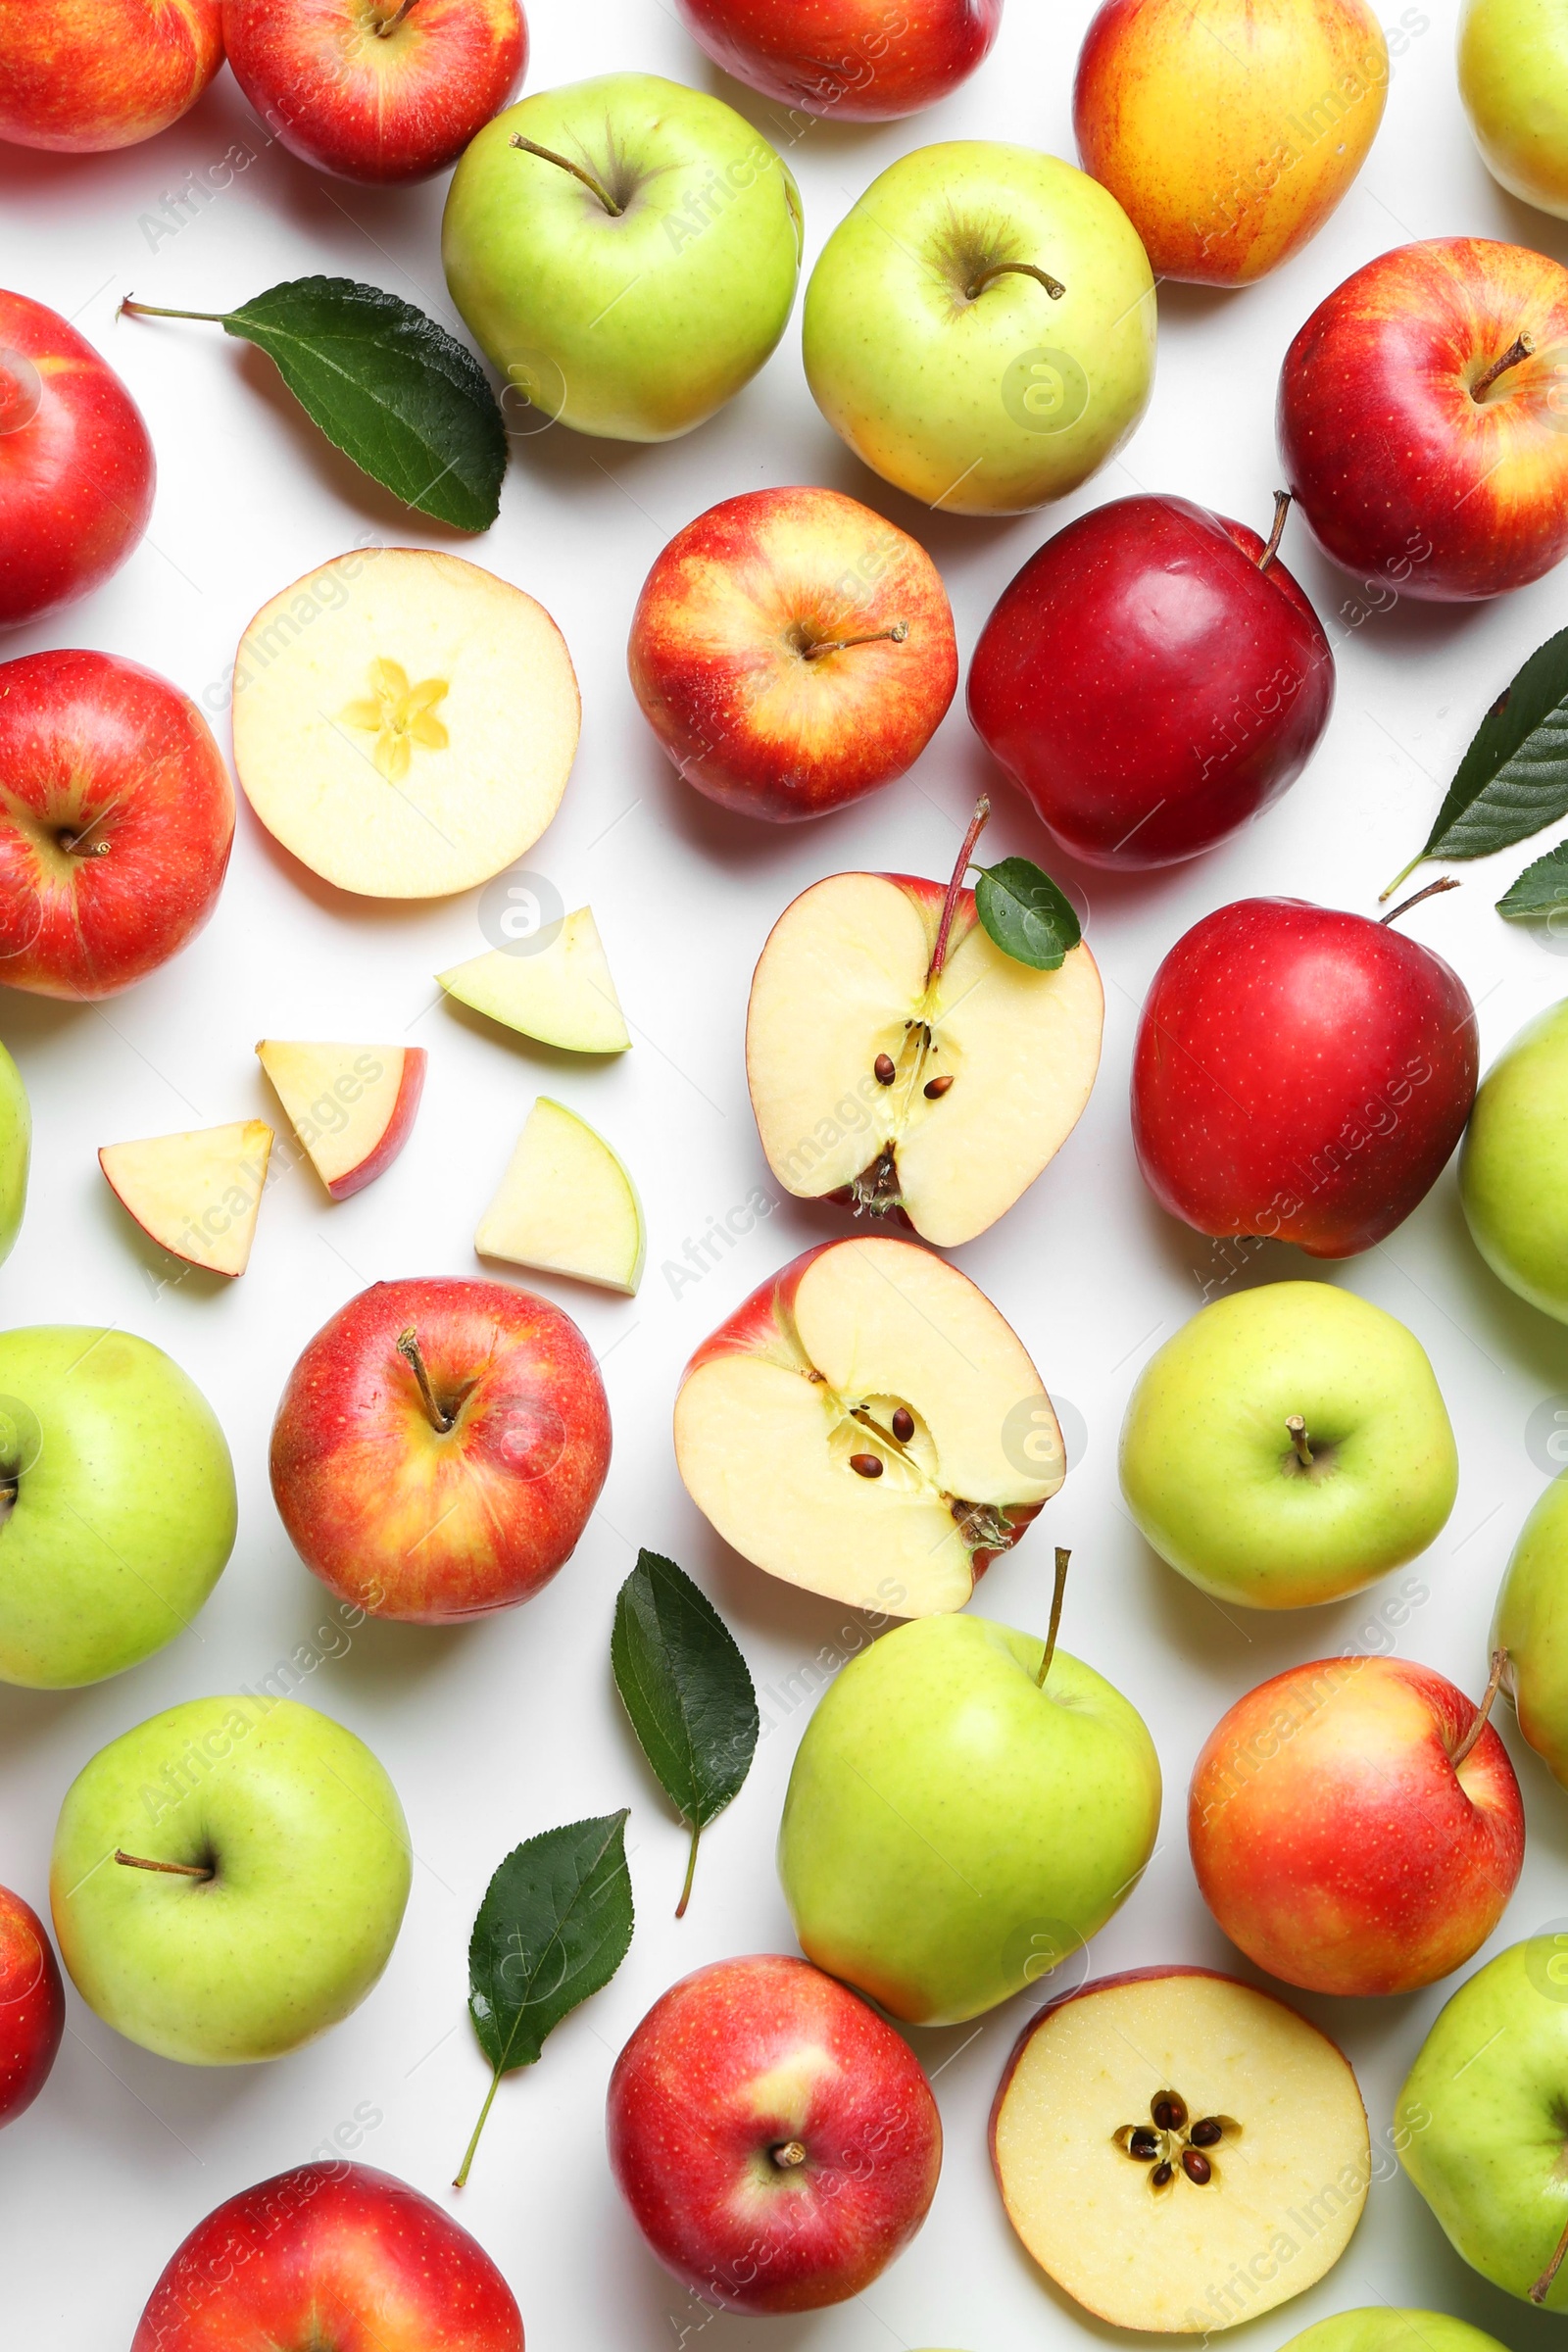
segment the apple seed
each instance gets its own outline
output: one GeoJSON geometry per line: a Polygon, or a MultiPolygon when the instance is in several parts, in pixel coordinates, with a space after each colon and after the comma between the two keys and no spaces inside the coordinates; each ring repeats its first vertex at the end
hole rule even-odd
{"type": "Polygon", "coordinates": [[[849,1456],[851,1468],[863,1478],[876,1479],[883,1475],[884,1466],[880,1457],[874,1453],[858,1452],[849,1456]]]}
{"type": "Polygon", "coordinates": [[[884,1052],[877,1055],[873,1065],[874,1074],[878,1082],[885,1087],[890,1086],[894,1083],[897,1074],[896,1065],[892,1057],[884,1052]]]}
{"type": "Polygon", "coordinates": [[[954,1083],[954,1075],[949,1073],[940,1075],[928,1081],[923,1090],[925,1098],[933,1101],[941,1099],[950,1091],[954,1083]]]}
{"type": "Polygon", "coordinates": [[[1185,2101],[1171,2090],[1156,2093],[1151,2104],[1151,2114],[1155,2127],[1162,2131],[1179,2131],[1187,2124],[1188,2111],[1185,2101]]]}
{"type": "Polygon", "coordinates": [[[1182,2168],[1188,2179],[1196,2184],[1207,2184],[1212,2179],[1212,2167],[1207,2157],[1195,2147],[1189,2146],[1183,2151],[1181,2159],[1182,2168]]]}
{"type": "Polygon", "coordinates": [[[901,1406],[895,1409],[891,1423],[893,1435],[899,1444],[906,1446],[911,1441],[914,1434],[915,1426],[913,1417],[906,1408],[901,1406]]]}

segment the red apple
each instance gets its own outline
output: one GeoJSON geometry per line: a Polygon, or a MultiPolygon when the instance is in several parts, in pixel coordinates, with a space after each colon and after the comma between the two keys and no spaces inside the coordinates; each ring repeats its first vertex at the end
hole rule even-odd
{"type": "Polygon", "coordinates": [[[936,104],[970,75],[989,54],[1001,26],[1003,0],[924,0],[913,10],[888,5],[886,0],[677,0],[678,13],[695,39],[721,68],[762,94],[812,114],[861,122],[901,118],[936,104]]]}
{"type": "Polygon", "coordinates": [[[923,2072],[905,2041],[859,1997],[802,1959],[764,1956],[716,1962],[683,1979],[661,1998],[634,2032],[612,2072],[608,2105],[609,2155],[616,2180],[654,2253],[689,2288],[732,2313],[776,2314],[819,2309],[862,2293],[919,2230],[935,2193],[943,2154],[940,2117],[923,2072]]]}
{"type": "Polygon", "coordinates": [[[1425,1667],[1393,1657],[1342,1656],[1298,1666],[1256,1688],[1228,1711],[1198,1757],[1189,1795],[1189,1839],[1200,1889],[1225,1934],[1260,1968],[1304,1989],[1354,1997],[1412,1991],[1431,1984],[1467,1962],[1497,1925],[1520,1874],[1525,1838],[1523,1800],[1498,1734],[1456,1686],[1425,1667]]]}
{"type": "Polygon", "coordinates": [[[1369,1248],[1392,1232],[1430,1190],[1460,1138],[1477,1089],[1478,1052],[1474,1008],[1462,981],[1443,958],[1380,921],[1289,899],[1253,899],[1223,906],[1193,927],[1165,956],[1149,990],[1136,1041],[1132,1092],[1133,1137],[1143,1175],[1163,1207],[1206,1235],[1271,1237],[1298,1243],[1309,1255],[1340,1258],[1369,1248]]]}
{"type": "Polygon", "coordinates": [[[235,801],[223,761],[201,711],[181,691],[137,663],[95,652],[54,650],[0,664],[0,979],[12,986],[68,999],[98,999],[121,991],[164,963],[203,928],[218,901],[232,845],[235,801]]]}
{"type": "Polygon", "coordinates": [[[0,0],[0,139],[30,147],[72,153],[106,151],[139,142],[168,127],[192,106],[223,63],[220,0],[0,0]]]}
{"type": "Polygon", "coordinates": [[[64,2031],[66,2010],[62,1977],[49,1938],[38,1917],[21,1897],[0,1886],[0,2127],[12,2122],[33,2103],[52,2070],[64,2031]]]}
{"type": "Polygon", "coordinates": [[[527,29],[519,0],[222,0],[222,33],[229,64],[244,93],[284,146],[312,166],[353,180],[382,183],[422,179],[453,165],[478,130],[510,99],[521,79],[527,56],[527,29]]]}
{"type": "Polygon", "coordinates": [[[1548,571],[1568,551],[1568,441],[1561,402],[1561,373],[1568,351],[1568,270],[1538,252],[1492,240],[1456,237],[1412,243],[1386,254],[1354,272],[1310,316],[1287,353],[1279,388],[1278,430],[1288,482],[1324,552],[1369,581],[1419,599],[1467,602],[1525,585],[1548,571]]]}
{"type": "Polygon", "coordinates": [[[979,638],[968,685],[970,717],[984,741],[1066,849],[1087,861],[1129,868],[1157,866],[1195,856],[1230,834],[1281,796],[1306,764],[1329,719],[1336,685],[1332,652],[1312,608],[1295,580],[1255,532],[1175,496],[1139,495],[1116,501],[1076,519],[1045,544],[1005,590],[979,638]]]}
{"type": "Polygon", "coordinates": [[[958,676],[953,615],[939,572],[921,546],[877,514],[836,491],[807,488],[752,492],[723,502],[689,523],[660,555],[642,590],[633,620],[628,659],[633,689],[650,723],[680,773],[706,796],[739,812],[782,822],[820,815],[902,776],[921,754],[951,705],[958,676]]]}
{"type": "Polygon", "coordinates": [[[240,2345],[314,2352],[523,2352],[523,2329],[516,2302],[500,2271],[473,2237],[432,2201],[388,2174],[340,2160],[308,2164],[253,2186],[220,2205],[182,2241],[153,2289],[132,2342],[131,2352],[236,2352],[240,2345]]]}
{"type": "Polygon", "coordinates": [[[126,559],[143,536],[150,515],[155,484],[155,456],[144,420],[122,380],[79,334],[53,311],[19,294],[0,291],[0,627],[37,619],[102,584],[126,559]]]}
{"type": "Polygon", "coordinates": [[[308,1566],[341,1597],[376,1616],[433,1625],[487,1614],[531,1598],[570,1557],[604,1483],[612,1448],[608,1402],[593,1353],[572,1318],[546,1299],[497,1283],[430,1278],[376,1284],[342,1307],[312,1340],[289,1375],[274,1422],[270,1452],[272,1493],[288,1535],[308,1566]]]}

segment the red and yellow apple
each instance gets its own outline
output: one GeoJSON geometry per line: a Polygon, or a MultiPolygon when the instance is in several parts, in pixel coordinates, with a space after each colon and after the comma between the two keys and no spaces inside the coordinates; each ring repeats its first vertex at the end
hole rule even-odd
{"type": "Polygon", "coordinates": [[[25,146],[76,154],[123,147],[151,137],[187,113],[223,63],[220,0],[0,0],[0,139],[25,146]]]}
{"type": "Polygon", "coordinates": [[[425,1049],[262,1040],[255,1050],[301,1144],[333,1200],[348,1199],[373,1181],[394,1161],[410,1137],[422,1094],[428,1058],[425,1049]]]}
{"type": "Polygon", "coordinates": [[[875,790],[911,767],[944,717],[957,686],[957,659],[951,607],[935,564],[915,541],[858,502],[834,491],[808,488],[757,491],[724,501],[688,524],[660,555],[643,588],[633,618],[628,658],[632,684],[645,714],[680,774],[708,797],[739,812],[782,822],[818,815],[875,790]]]}
{"type": "Polygon", "coordinates": [[[676,0],[685,26],[713,61],[745,84],[793,108],[848,122],[878,122],[905,117],[937,103],[970,75],[989,54],[1000,29],[1004,0],[926,0],[910,13],[880,0],[676,0]]]}
{"type": "Polygon", "coordinates": [[[603,1485],[612,1451],[608,1401],[593,1354],[575,1322],[547,1299],[498,1284],[428,1278],[375,1284],[334,1314],[307,1347],[286,1382],[270,1437],[270,1485],[284,1527],[304,1561],[340,1597],[377,1616],[432,1625],[487,1614],[531,1598],[570,1557],[603,1485]]]}
{"type": "Polygon", "coordinates": [[[62,1977],[47,1933],[31,1907],[19,1896],[0,1886],[0,2128],[12,2122],[33,2103],[52,2070],[64,2032],[66,2009],[62,1977]]]}

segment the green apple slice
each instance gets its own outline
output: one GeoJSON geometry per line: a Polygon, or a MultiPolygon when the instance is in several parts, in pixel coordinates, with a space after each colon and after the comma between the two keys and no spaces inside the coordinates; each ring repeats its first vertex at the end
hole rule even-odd
{"type": "Polygon", "coordinates": [[[479,1254],[580,1279],[633,1296],[639,1287],[645,1256],[645,1229],[640,1201],[629,1174],[614,1152],[591,1126],[554,1100],[537,1099],[501,1185],[481,1220],[474,1242],[479,1254]]]}
{"type": "Polygon", "coordinates": [[[631,1041],[592,911],[585,906],[565,916],[550,943],[530,955],[496,949],[436,975],[445,993],[491,1019],[546,1044],[581,1054],[615,1054],[629,1049],[631,1041]]]}

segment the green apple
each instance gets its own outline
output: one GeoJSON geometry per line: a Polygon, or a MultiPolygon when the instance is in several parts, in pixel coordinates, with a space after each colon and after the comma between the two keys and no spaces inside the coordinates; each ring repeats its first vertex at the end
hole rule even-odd
{"type": "Polygon", "coordinates": [[[779,341],[793,306],[804,235],[799,190],[783,160],[750,123],[718,99],[657,76],[623,73],[535,94],[496,116],[469,144],[454,174],[443,222],[443,260],[454,302],[492,363],[544,417],[601,437],[655,443],[688,432],[733,397],[760,368],[779,341]]]}
{"type": "Polygon", "coordinates": [[[1460,95],[1479,149],[1494,177],[1512,195],[1557,217],[1568,217],[1568,24],[1554,0],[1465,0],[1460,12],[1458,69],[1460,95]]]}
{"type": "Polygon", "coordinates": [[[163,2056],[198,2066],[251,2063],[290,2052],[349,2015],[379,1979],[397,1938],[411,1885],[411,1857],[406,1821],[391,1782],[366,1745],[337,1723],[299,1703],[249,1693],[191,1701],[152,1718],[100,1750],[68,1790],[56,1832],[50,1897],[61,1954],[82,1998],[115,2031],[163,2056]]]}
{"type": "Polygon", "coordinates": [[[1426,1353],[1404,1325],[1354,1294],[1323,1282],[1269,1284],[1210,1302],[1155,1352],[1133,1389],[1120,1438],[1120,1477],[1129,1511],[1152,1547],[1192,1582],[1217,1597],[1259,1608],[1288,1608],[1329,1601],[1354,1592],[1428,1547],[1447,1521],[1457,1491],[1457,1456],[1449,1418],[1426,1353]]]}
{"type": "Polygon", "coordinates": [[[1147,1728],[1130,1703],[1087,1665],[1055,1649],[1043,1690],[1037,1682],[1046,1648],[1038,1638],[972,1615],[916,1619],[886,1635],[847,1666],[819,1702],[795,1760],[780,1830],[779,1872],[803,1949],[811,1960],[911,2024],[938,2025],[964,2021],[1004,2001],[1087,1942],[1128,1894],[1152,1852],[1160,1815],[1160,1767],[1147,1728]]]}
{"type": "Polygon", "coordinates": [[[1521,1297],[1558,1320],[1568,1321],[1568,1003],[1565,999],[1518,1031],[1481,1082],[1458,1161],[1460,1198],[1473,1241],[1494,1273],[1521,1297]]]}
{"type": "Polygon", "coordinates": [[[1377,2305],[1337,2314],[1312,2326],[1290,2340],[1281,2352],[1504,2352],[1495,2338],[1462,2321],[1441,2312],[1377,2305]]]}
{"type": "Polygon", "coordinates": [[[1564,2117],[1568,2112],[1568,1980],[1562,1936],[1549,1935],[1513,1944],[1468,1980],[1446,2004],[1423,2043],[1396,2106],[1393,2138],[1404,2168],[1459,2254],[1486,2278],[1515,2296],[1555,2311],[1568,2311],[1568,2269],[1556,2268],[1568,2243],[1568,2175],[1563,2166],[1564,2117]]]}
{"type": "Polygon", "coordinates": [[[805,362],[812,395],[833,427],[873,471],[934,509],[979,514],[1025,511],[1074,490],[1127,440],[1148,404],[1153,372],[1156,314],[1152,275],[1139,237],[1113,196],[1082,171],[1034,149],[989,142],[952,142],[919,149],[877,178],[828,241],[811,275],[805,308],[805,362]]]}
{"type": "Polygon", "coordinates": [[[1497,1598],[1491,1638],[1491,1650],[1506,1652],[1502,1686],[1513,1700],[1523,1738],[1543,1758],[1557,1781],[1568,1788],[1568,1476],[1566,1472],[1544,1491],[1528,1515],[1509,1559],[1497,1598]]]}
{"type": "Polygon", "coordinates": [[[19,1233],[25,1204],[31,1142],[31,1118],[28,1101],[18,1066],[5,1047],[0,1044],[0,1263],[10,1254],[19,1233]]]}
{"type": "Polygon", "coordinates": [[[153,1344],[123,1331],[66,1326],[25,1328],[0,1333],[0,1681],[41,1688],[69,1688],[103,1680],[147,1658],[190,1624],[227,1563],[236,1532],[236,1491],[230,1453],[215,1414],[189,1378],[153,1344]]]}

